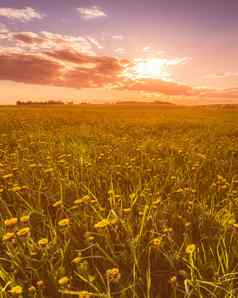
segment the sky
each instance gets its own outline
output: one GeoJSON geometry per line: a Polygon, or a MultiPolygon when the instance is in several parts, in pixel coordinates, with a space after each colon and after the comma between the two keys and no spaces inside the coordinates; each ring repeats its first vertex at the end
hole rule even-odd
{"type": "Polygon", "coordinates": [[[109,102],[135,100],[142,101],[151,101],[158,100],[186,104],[231,103],[238,103],[238,0],[119,0],[83,0],[40,0],[0,0],[0,104],[13,104],[18,100],[59,100],[81,102],[109,102]]]}

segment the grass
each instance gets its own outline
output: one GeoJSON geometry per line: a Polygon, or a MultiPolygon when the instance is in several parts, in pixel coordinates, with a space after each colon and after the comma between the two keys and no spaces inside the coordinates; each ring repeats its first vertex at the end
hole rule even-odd
{"type": "Polygon", "coordinates": [[[238,110],[234,108],[199,107],[195,108],[179,107],[129,106],[90,106],[77,107],[54,107],[0,108],[0,297],[97,297],[152,297],[238,297],[238,292],[238,110]]]}

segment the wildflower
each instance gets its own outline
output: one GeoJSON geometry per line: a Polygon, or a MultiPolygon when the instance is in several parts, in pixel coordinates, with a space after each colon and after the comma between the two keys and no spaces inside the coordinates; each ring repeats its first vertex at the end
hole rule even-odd
{"type": "Polygon", "coordinates": [[[29,221],[30,217],[29,215],[25,215],[21,217],[20,220],[21,223],[25,223],[29,221]]]}
{"type": "Polygon", "coordinates": [[[13,237],[14,239],[15,233],[10,232],[6,232],[8,233],[4,234],[2,240],[5,241],[11,240],[13,237]]]}
{"type": "Polygon", "coordinates": [[[26,228],[23,228],[19,230],[18,229],[17,236],[21,237],[24,236],[28,236],[30,232],[30,228],[28,227],[24,227],[26,228]]]}
{"type": "Polygon", "coordinates": [[[130,208],[125,208],[123,209],[124,213],[129,213],[133,210],[130,208]]]}
{"type": "Polygon", "coordinates": [[[33,286],[32,286],[28,288],[28,292],[30,293],[34,293],[36,290],[37,289],[33,286]]]}
{"type": "Polygon", "coordinates": [[[153,246],[157,248],[158,248],[162,245],[161,244],[162,239],[160,238],[154,238],[151,243],[152,243],[153,246]]]}
{"type": "Polygon", "coordinates": [[[22,188],[20,186],[16,185],[15,187],[14,185],[12,189],[10,189],[14,192],[17,192],[21,190],[22,188]]]}
{"type": "Polygon", "coordinates": [[[106,277],[109,282],[119,282],[119,281],[121,277],[121,276],[120,272],[118,268],[111,268],[113,269],[108,269],[106,272],[106,277]]]}
{"type": "Polygon", "coordinates": [[[97,229],[101,229],[106,227],[110,225],[112,223],[109,221],[110,220],[106,218],[102,220],[95,224],[94,227],[97,229]]]}
{"type": "Polygon", "coordinates": [[[77,256],[79,257],[75,257],[71,262],[74,264],[79,264],[82,260],[81,256],[77,256]]]}
{"type": "Polygon", "coordinates": [[[7,227],[13,226],[17,224],[18,220],[17,218],[9,218],[11,219],[6,219],[4,222],[7,227]]]}
{"type": "Polygon", "coordinates": [[[48,243],[49,242],[47,238],[43,238],[39,240],[38,243],[39,246],[46,246],[48,243]]]}
{"type": "Polygon", "coordinates": [[[71,219],[65,218],[63,219],[59,221],[58,220],[58,225],[62,227],[68,226],[70,224],[70,220],[71,219]]]}
{"type": "Polygon", "coordinates": [[[58,284],[61,286],[63,286],[69,283],[70,279],[66,276],[63,277],[58,280],[58,284]]]}
{"type": "Polygon", "coordinates": [[[1,177],[5,180],[9,179],[13,177],[13,174],[8,174],[1,177]]]}
{"type": "Polygon", "coordinates": [[[88,203],[90,201],[90,197],[87,195],[86,195],[81,198],[75,200],[74,203],[74,204],[79,205],[84,203],[88,203]]]}
{"type": "Polygon", "coordinates": [[[178,277],[174,276],[170,278],[169,282],[173,288],[176,287],[177,283],[177,278],[178,277]]]}
{"type": "Polygon", "coordinates": [[[196,245],[195,244],[191,244],[187,246],[185,252],[190,255],[192,255],[196,249],[196,245]]]}
{"type": "Polygon", "coordinates": [[[45,169],[44,172],[45,173],[50,173],[54,171],[54,169],[52,168],[47,168],[49,169],[45,169]]]}
{"type": "Polygon", "coordinates": [[[19,285],[12,287],[10,291],[9,292],[13,295],[18,295],[22,294],[23,290],[24,289],[20,286],[19,285]]]}
{"type": "Polygon", "coordinates": [[[92,294],[87,291],[80,291],[79,294],[79,298],[90,298],[91,295],[92,294]]]}
{"type": "Polygon", "coordinates": [[[63,205],[63,201],[61,200],[59,200],[55,202],[52,206],[55,208],[59,206],[63,205]]]}
{"type": "Polygon", "coordinates": [[[42,288],[44,285],[44,281],[43,280],[39,280],[39,282],[38,280],[36,284],[38,288],[42,288]]]}

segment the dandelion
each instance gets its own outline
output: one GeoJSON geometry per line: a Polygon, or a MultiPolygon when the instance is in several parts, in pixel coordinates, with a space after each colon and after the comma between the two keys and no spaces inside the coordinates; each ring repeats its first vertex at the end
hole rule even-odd
{"type": "Polygon", "coordinates": [[[30,217],[29,215],[25,215],[21,217],[20,220],[21,223],[25,223],[29,221],[30,217]]]}
{"type": "Polygon", "coordinates": [[[185,252],[190,255],[191,255],[195,252],[196,248],[196,245],[194,244],[189,244],[186,248],[185,252]]]}
{"type": "Polygon", "coordinates": [[[44,281],[42,280],[38,280],[40,281],[37,281],[36,285],[38,288],[42,288],[44,285],[44,281]]]}
{"type": "Polygon", "coordinates": [[[11,219],[6,219],[4,222],[7,227],[13,226],[17,224],[18,220],[17,218],[9,218],[11,219]]]}
{"type": "Polygon", "coordinates": [[[7,175],[3,175],[2,178],[5,180],[9,179],[13,177],[13,174],[5,174],[7,175]]]}
{"type": "Polygon", "coordinates": [[[59,200],[55,202],[52,206],[55,208],[59,206],[63,205],[63,201],[61,200],[59,200]]]}
{"type": "Polygon", "coordinates": [[[32,286],[28,288],[28,292],[30,293],[34,293],[36,290],[37,289],[33,286],[32,286]]]}
{"type": "Polygon", "coordinates": [[[82,261],[82,257],[80,256],[78,256],[74,258],[71,262],[74,264],[78,264],[82,261]]]}
{"type": "Polygon", "coordinates": [[[30,228],[28,227],[24,227],[26,228],[23,228],[17,231],[17,236],[21,237],[26,236],[28,236],[30,232],[30,228]]]}
{"type": "Polygon", "coordinates": [[[7,241],[13,239],[15,235],[15,233],[11,232],[6,232],[8,233],[4,234],[2,239],[3,241],[7,241]]]}
{"type": "Polygon", "coordinates": [[[58,280],[58,284],[61,286],[63,286],[69,283],[70,279],[66,276],[63,277],[58,280]]]}
{"type": "Polygon", "coordinates": [[[74,203],[75,205],[79,205],[84,203],[88,203],[90,201],[90,197],[87,195],[86,195],[81,198],[75,200],[74,203]]]}
{"type": "Polygon", "coordinates": [[[70,223],[70,219],[66,218],[63,219],[59,221],[58,220],[58,224],[60,227],[64,227],[69,225],[70,223]]]}
{"type": "Polygon", "coordinates": [[[176,276],[172,276],[169,281],[172,286],[172,287],[176,287],[177,281],[177,277],[176,276]]]}
{"type": "Polygon", "coordinates": [[[48,240],[47,238],[43,238],[41,239],[37,242],[39,246],[43,246],[42,247],[47,245],[49,241],[48,240]]]}
{"type": "Polygon", "coordinates": [[[115,283],[119,282],[119,281],[121,277],[121,276],[120,272],[118,268],[111,268],[113,269],[108,269],[106,272],[106,277],[109,282],[113,282],[115,283]]]}
{"type": "Polygon", "coordinates": [[[162,240],[161,238],[154,238],[151,242],[154,247],[156,248],[160,248],[162,240]]]}
{"type": "Polygon", "coordinates": [[[19,285],[12,287],[10,291],[9,292],[13,295],[18,295],[22,294],[23,290],[23,288],[19,285]]]}
{"type": "Polygon", "coordinates": [[[92,294],[87,291],[80,291],[79,294],[79,298],[90,298],[92,294]]]}
{"type": "Polygon", "coordinates": [[[101,229],[106,227],[110,225],[111,223],[109,219],[106,218],[102,220],[95,224],[94,227],[97,229],[101,229]]]}

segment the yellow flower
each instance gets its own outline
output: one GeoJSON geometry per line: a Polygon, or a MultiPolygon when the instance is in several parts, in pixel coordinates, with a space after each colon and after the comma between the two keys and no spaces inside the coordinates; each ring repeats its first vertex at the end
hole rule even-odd
{"type": "Polygon", "coordinates": [[[82,260],[83,259],[79,256],[77,257],[75,257],[72,261],[73,264],[79,264],[82,260]]]}
{"type": "Polygon", "coordinates": [[[99,229],[104,228],[110,225],[112,223],[109,221],[110,220],[106,218],[100,221],[93,226],[97,229],[99,229]]]}
{"type": "Polygon", "coordinates": [[[37,281],[36,285],[39,289],[40,288],[44,286],[44,281],[43,280],[38,280],[40,281],[37,281]]]}
{"type": "Polygon", "coordinates": [[[130,208],[125,208],[123,209],[124,213],[129,213],[133,210],[130,208]]]}
{"type": "Polygon", "coordinates": [[[63,201],[61,200],[59,200],[55,202],[52,206],[55,208],[59,206],[63,205],[63,201]]]}
{"type": "Polygon", "coordinates": [[[58,280],[58,284],[62,286],[68,284],[70,280],[67,276],[65,276],[63,277],[58,280]]]}
{"type": "Polygon", "coordinates": [[[24,236],[28,236],[30,232],[30,228],[28,227],[24,227],[26,228],[23,228],[17,231],[17,236],[21,237],[24,236]]]}
{"type": "Polygon", "coordinates": [[[92,294],[87,291],[80,291],[79,294],[79,298],[90,298],[90,297],[92,294]]]}
{"type": "Polygon", "coordinates": [[[8,174],[1,177],[5,180],[9,179],[13,177],[13,174],[8,174]]]}
{"type": "Polygon", "coordinates": [[[8,233],[4,234],[2,240],[5,241],[11,240],[13,237],[14,239],[15,233],[10,232],[6,232],[8,233]]]}
{"type": "Polygon", "coordinates": [[[38,241],[38,245],[42,246],[46,246],[48,243],[49,242],[47,238],[43,238],[38,241]]]}
{"type": "Polygon", "coordinates": [[[29,221],[30,217],[29,215],[25,215],[21,217],[20,220],[21,223],[25,223],[29,221]]]}
{"type": "Polygon", "coordinates": [[[74,203],[74,204],[79,205],[79,204],[88,203],[90,201],[90,197],[87,195],[86,195],[81,198],[75,200],[74,203]]]}
{"type": "Polygon", "coordinates": [[[58,222],[58,225],[62,227],[67,226],[70,224],[70,219],[66,218],[61,220],[58,222]]]}
{"type": "Polygon", "coordinates": [[[9,226],[13,226],[17,224],[18,220],[17,218],[9,218],[11,219],[6,219],[4,222],[6,226],[11,227],[9,226]]]}
{"type": "Polygon", "coordinates": [[[151,243],[152,243],[153,246],[157,248],[159,248],[161,244],[162,239],[160,238],[154,238],[151,243]]]}
{"type": "Polygon", "coordinates": [[[121,277],[121,276],[120,272],[118,268],[111,268],[113,269],[108,269],[106,272],[106,277],[109,282],[119,282],[119,281],[121,277]]]}
{"type": "Polygon", "coordinates": [[[9,292],[13,295],[18,295],[22,294],[23,290],[24,289],[20,286],[19,285],[12,287],[10,291],[9,292]]]}
{"type": "Polygon", "coordinates": [[[28,292],[30,293],[34,293],[36,290],[37,289],[33,286],[32,286],[28,288],[28,292]]]}
{"type": "Polygon", "coordinates": [[[195,244],[191,244],[187,246],[185,252],[188,254],[192,255],[196,249],[196,245],[195,244]]]}

